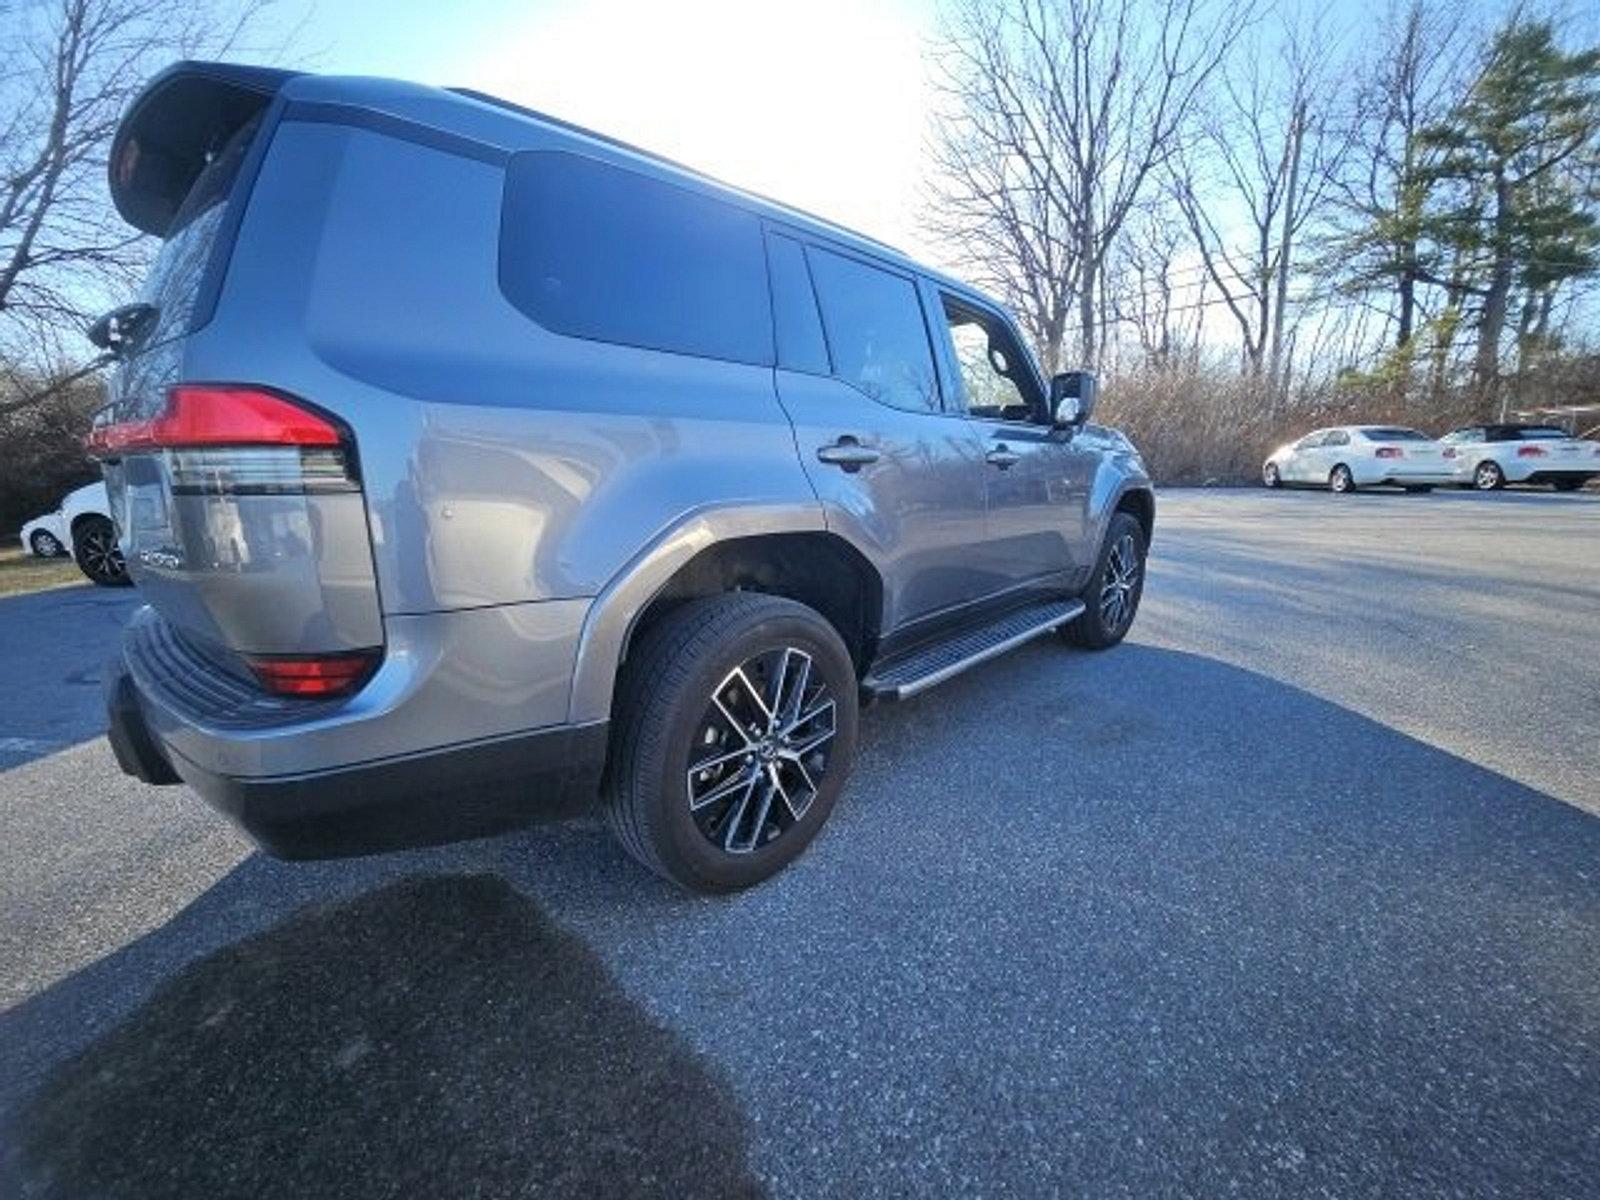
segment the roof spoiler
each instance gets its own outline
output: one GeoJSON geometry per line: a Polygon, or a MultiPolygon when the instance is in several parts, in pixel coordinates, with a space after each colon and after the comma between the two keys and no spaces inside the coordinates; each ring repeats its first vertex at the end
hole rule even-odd
{"type": "Polygon", "coordinates": [[[133,101],[118,127],[112,143],[108,169],[111,198],[118,212],[133,228],[164,237],[190,189],[208,161],[236,130],[262,111],[280,88],[300,72],[226,63],[180,61],[158,74],[133,101]]]}

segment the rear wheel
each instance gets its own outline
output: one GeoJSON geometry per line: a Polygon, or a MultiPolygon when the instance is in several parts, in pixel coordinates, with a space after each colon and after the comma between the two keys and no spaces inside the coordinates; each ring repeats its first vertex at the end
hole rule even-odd
{"type": "Polygon", "coordinates": [[[1505,476],[1499,465],[1491,460],[1485,460],[1477,465],[1473,474],[1473,487],[1478,490],[1496,490],[1502,488],[1505,484],[1505,476]]]}
{"type": "Polygon", "coordinates": [[[1127,512],[1117,512],[1112,517],[1090,583],[1081,595],[1086,607],[1084,613],[1062,628],[1062,635],[1069,643],[1089,649],[1104,649],[1119,643],[1130,629],[1141,599],[1144,580],[1146,548],[1143,527],[1127,512]]]}
{"type": "Polygon", "coordinates": [[[1282,482],[1278,466],[1274,463],[1269,462],[1264,465],[1262,475],[1264,485],[1270,489],[1282,487],[1282,482]]]}
{"type": "Polygon", "coordinates": [[[42,558],[53,558],[63,555],[63,547],[59,540],[52,534],[44,530],[38,530],[33,533],[29,540],[30,548],[35,555],[42,558]]]}
{"type": "Polygon", "coordinates": [[[1561,479],[1553,481],[1553,486],[1556,491],[1565,492],[1571,492],[1582,488],[1586,481],[1582,479],[1561,479]]]}
{"type": "Polygon", "coordinates": [[[81,571],[97,586],[129,586],[131,583],[112,523],[107,517],[96,516],[83,519],[74,528],[74,558],[81,571]]]}
{"type": "Polygon", "coordinates": [[[751,593],[735,593],[687,602],[646,632],[633,651],[620,680],[604,808],[609,824],[629,853],[658,874],[692,891],[721,892],[747,887],[769,878],[805,850],[827,818],[848,774],[856,741],[858,684],[853,663],[837,632],[813,609],[784,598],[751,593]]]}
{"type": "Polygon", "coordinates": [[[1340,463],[1331,470],[1328,482],[1329,490],[1335,493],[1344,494],[1355,491],[1356,486],[1351,472],[1347,465],[1340,463]]]}
{"type": "Polygon", "coordinates": [[[1404,490],[1408,493],[1428,493],[1432,491],[1434,485],[1430,484],[1419,484],[1415,485],[1405,485],[1404,490]]]}

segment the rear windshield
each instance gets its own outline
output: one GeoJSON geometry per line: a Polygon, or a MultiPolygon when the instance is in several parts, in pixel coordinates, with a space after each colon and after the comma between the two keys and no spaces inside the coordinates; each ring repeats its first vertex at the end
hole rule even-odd
{"type": "Polygon", "coordinates": [[[159,317],[146,346],[190,332],[195,323],[196,309],[213,248],[225,214],[227,201],[239,176],[243,161],[261,122],[258,115],[236,131],[200,172],[181,204],[147,278],[141,299],[155,306],[159,317]]]}
{"type": "Polygon", "coordinates": [[[1401,427],[1374,427],[1361,430],[1364,437],[1372,441],[1392,442],[1397,441],[1427,441],[1432,440],[1425,434],[1417,430],[1401,427]]]}

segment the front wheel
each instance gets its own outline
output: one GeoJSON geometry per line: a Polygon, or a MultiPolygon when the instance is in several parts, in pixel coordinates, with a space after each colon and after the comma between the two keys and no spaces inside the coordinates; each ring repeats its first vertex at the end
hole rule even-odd
{"type": "Polygon", "coordinates": [[[787,598],[740,592],[685,602],[647,630],[630,655],[619,683],[605,801],[606,820],[631,855],[662,876],[691,891],[724,892],[751,886],[776,874],[807,847],[828,817],[851,766],[857,733],[858,683],[852,660],[837,632],[816,611],[787,598]]]}
{"type": "Polygon", "coordinates": [[[1337,494],[1347,494],[1355,491],[1355,483],[1350,469],[1345,464],[1337,464],[1330,473],[1328,484],[1330,491],[1337,494]]]}
{"type": "Polygon", "coordinates": [[[1104,649],[1119,643],[1130,628],[1142,597],[1145,569],[1146,548],[1144,530],[1138,521],[1127,512],[1117,512],[1112,517],[1090,583],[1081,595],[1086,607],[1084,613],[1062,628],[1063,635],[1071,644],[1090,649],[1104,649]]]}
{"type": "Polygon", "coordinates": [[[114,527],[108,517],[97,516],[84,519],[74,527],[74,557],[80,569],[89,580],[99,586],[116,587],[131,585],[122,553],[118,546],[114,527]]]}
{"type": "Polygon", "coordinates": [[[44,530],[36,530],[29,539],[30,549],[34,555],[41,558],[53,558],[61,556],[64,551],[61,543],[54,535],[44,530]]]}
{"type": "Polygon", "coordinates": [[[1491,460],[1485,460],[1477,465],[1473,474],[1473,487],[1477,490],[1492,491],[1504,487],[1506,481],[1503,470],[1497,463],[1491,460]]]}
{"type": "Polygon", "coordinates": [[[1275,463],[1269,462],[1264,465],[1262,475],[1264,486],[1270,489],[1275,489],[1281,487],[1282,483],[1280,472],[1278,467],[1275,463]]]}

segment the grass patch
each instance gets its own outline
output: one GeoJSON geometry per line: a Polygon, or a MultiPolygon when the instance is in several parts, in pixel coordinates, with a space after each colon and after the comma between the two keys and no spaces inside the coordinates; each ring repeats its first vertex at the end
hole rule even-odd
{"type": "Polygon", "coordinates": [[[76,585],[86,585],[87,581],[70,556],[47,559],[38,558],[17,547],[0,548],[0,596],[16,595],[76,585]]]}

